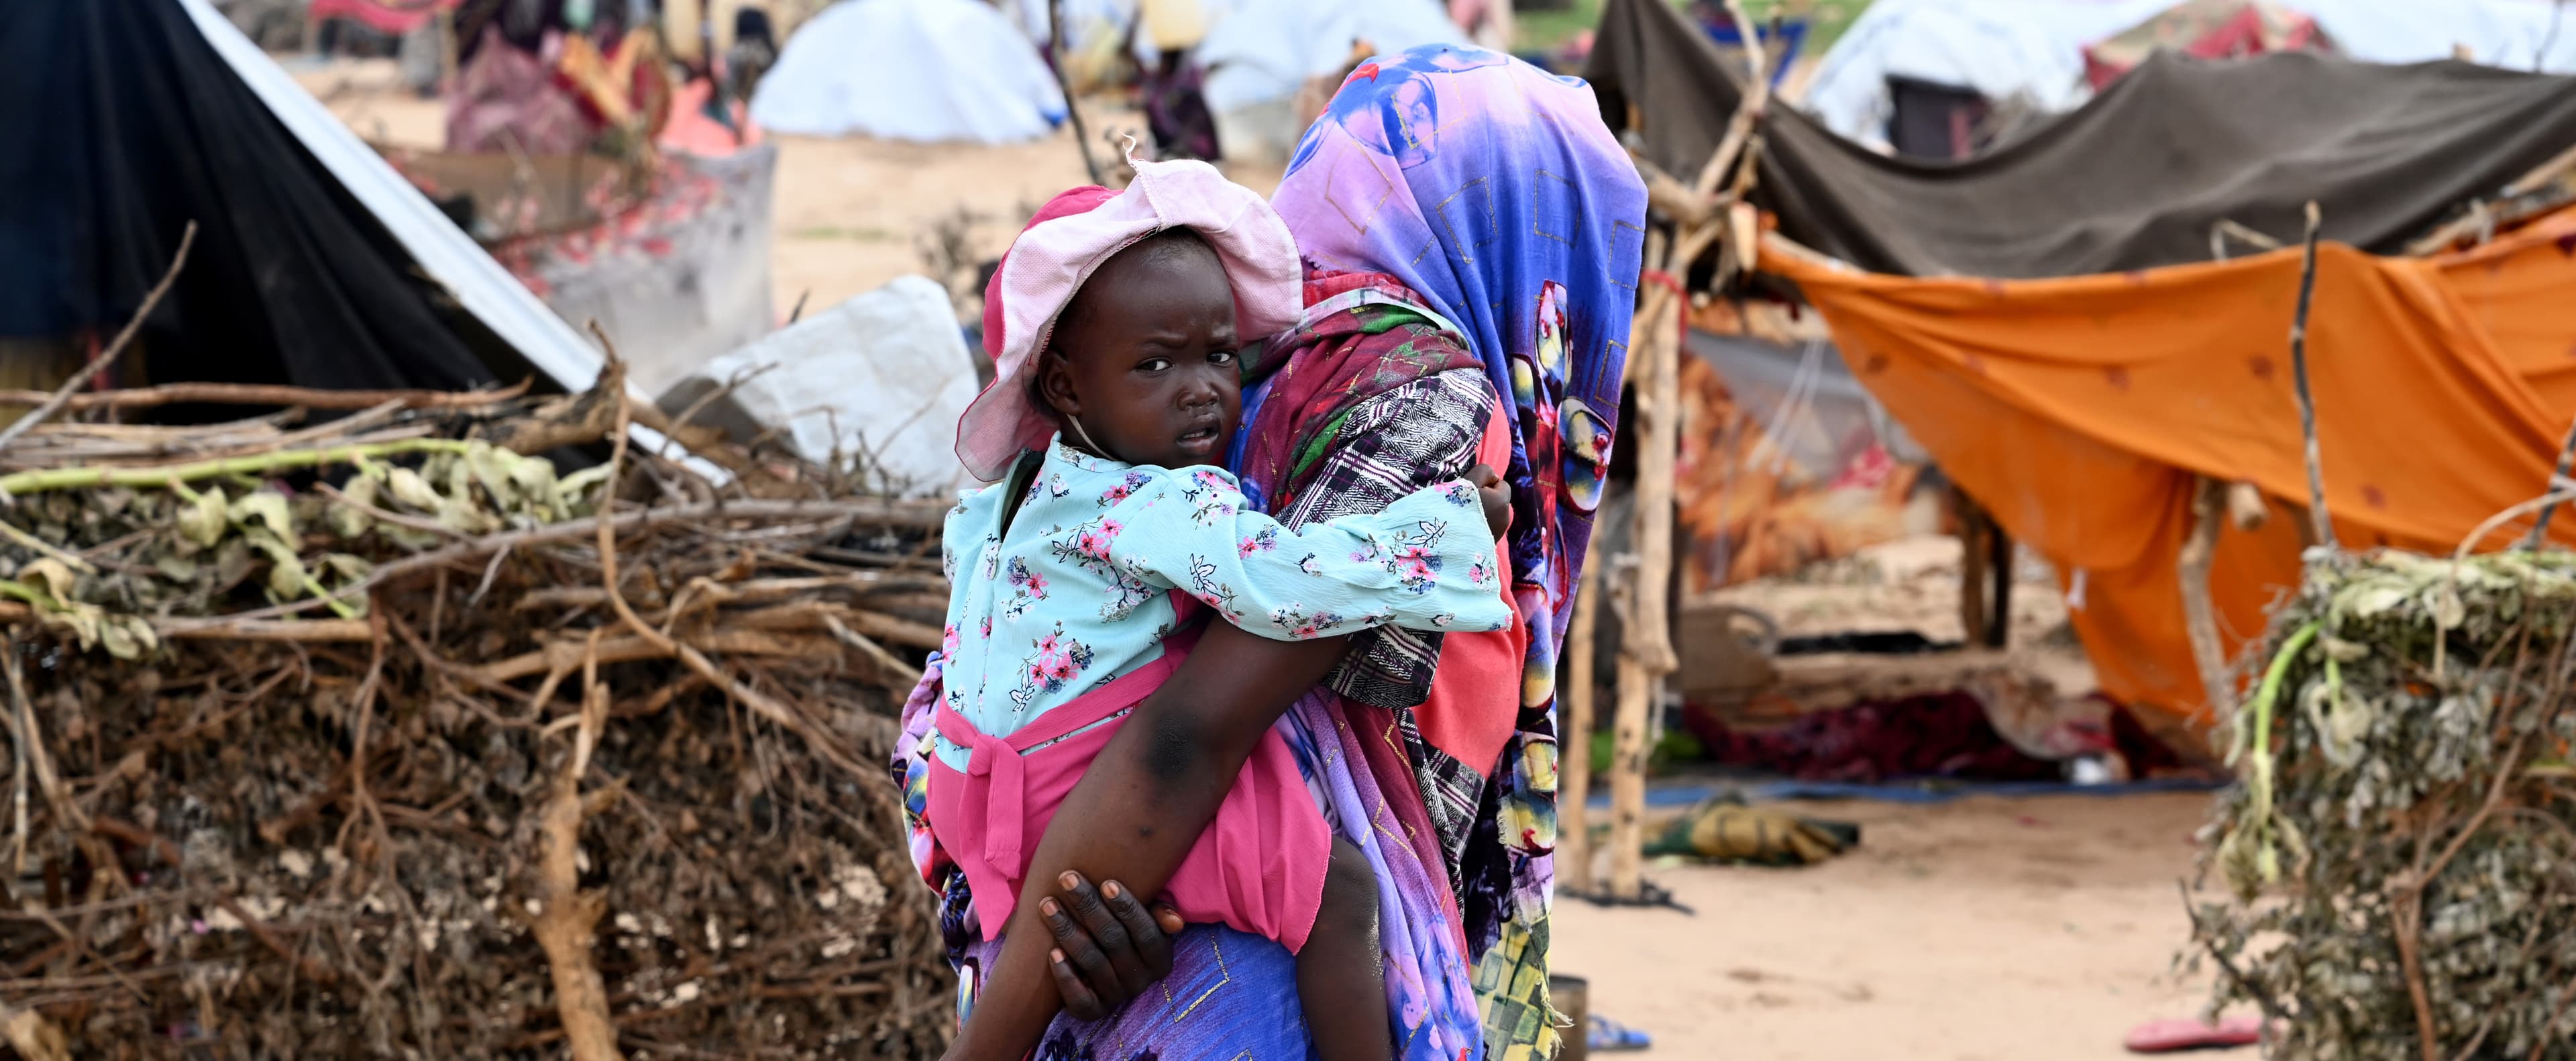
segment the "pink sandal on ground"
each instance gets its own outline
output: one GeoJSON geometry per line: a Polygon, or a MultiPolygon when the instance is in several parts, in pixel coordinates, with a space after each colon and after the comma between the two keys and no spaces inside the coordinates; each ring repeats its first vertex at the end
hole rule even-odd
{"type": "Polygon", "coordinates": [[[2153,1054],[2222,1049],[2256,1045],[2260,1042],[2263,1023],[2259,1016],[2239,1016],[2216,1022],[2196,1019],[2176,1019],[2150,1022],[2130,1030],[2125,1040],[2126,1048],[2133,1053],[2153,1054]]]}

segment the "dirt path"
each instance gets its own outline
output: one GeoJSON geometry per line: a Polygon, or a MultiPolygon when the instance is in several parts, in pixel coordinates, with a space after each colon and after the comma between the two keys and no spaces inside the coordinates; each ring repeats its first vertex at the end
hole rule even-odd
{"type": "Polygon", "coordinates": [[[1571,900],[1558,904],[1554,943],[1557,970],[1589,978],[1591,1010],[1650,1033],[1657,1042],[1648,1057],[1777,1061],[2112,1061],[2129,1027],[2153,1018],[2194,1015],[2206,996],[2206,981],[2178,978],[2172,962],[2189,929],[2174,882],[2191,872],[2190,834],[2205,817],[2206,796],[2160,795],[2111,799],[1967,800],[1940,806],[1802,804],[1806,813],[1862,823],[1862,847],[1825,866],[1794,870],[1683,866],[1650,873],[1697,916],[1666,910],[1607,910],[1571,900]]]}

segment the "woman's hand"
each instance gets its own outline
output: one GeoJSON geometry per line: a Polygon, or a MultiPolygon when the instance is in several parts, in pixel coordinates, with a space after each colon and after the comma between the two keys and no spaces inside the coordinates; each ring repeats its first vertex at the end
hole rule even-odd
{"type": "Polygon", "coordinates": [[[1102,1020],[1172,970],[1170,937],[1180,931],[1184,922],[1170,906],[1157,903],[1150,912],[1131,890],[1112,880],[1096,889],[1077,873],[1067,872],[1059,880],[1062,890],[1040,902],[1040,913],[1055,942],[1049,963],[1066,1012],[1080,1021],[1102,1020]]]}
{"type": "Polygon", "coordinates": [[[1468,469],[1461,477],[1477,487],[1491,534],[1499,541],[1511,525],[1510,489],[1496,471],[1485,465],[1479,464],[1468,469]]]}

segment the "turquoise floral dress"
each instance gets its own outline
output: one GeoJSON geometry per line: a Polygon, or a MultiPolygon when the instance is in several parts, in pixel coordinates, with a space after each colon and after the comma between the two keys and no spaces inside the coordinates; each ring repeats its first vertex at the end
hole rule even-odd
{"type": "MultiPolygon", "coordinates": [[[[1006,738],[1048,711],[1156,659],[1179,619],[1172,592],[1184,593],[1239,628],[1277,640],[1317,639],[1390,624],[1421,630],[1495,631],[1508,628],[1513,612],[1503,596],[1497,552],[1473,486],[1457,479],[1417,491],[1376,512],[1288,529],[1247,502],[1233,474],[1210,466],[1175,469],[1132,465],[1079,452],[1057,441],[1050,446],[1009,529],[1002,527],[1004,485],[966,495],[945,521],[943,561],[953,588],[942,648],[944,704],[986,735],[1006,738]]],[[[932,733],[934,755],[962,771],[970,752],[932,733]]]]}

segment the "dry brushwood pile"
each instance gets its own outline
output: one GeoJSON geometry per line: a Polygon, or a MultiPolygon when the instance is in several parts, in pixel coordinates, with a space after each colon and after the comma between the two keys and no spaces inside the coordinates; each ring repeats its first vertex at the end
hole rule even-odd
{"type": "MultiPolygon", "coordinates": [[[[102,423],[121,400],[96,394],[0,447],[0,628],[7,632],[6,876],[0,919],[0,1029],[24,1058],[919,1057],[944,1043],[954,1000],[925,889],[908,885],[903,822],[884,765],[899,703],[919,674],[903,657],[938,641],[937,507],[869,496],[841,475],[702,444],[699,454],[743,474],[707,476],[622,441],[630,409],[614,370],[600,391],[545,402],[508,393],[376,395],[367,409],[318,425],[298,411],[186,429],[102,423]],[[605,465],[564,471],[535,453],[578,442],[610,455],[605,465]]],[[[269,401],[351,404],[308,392],[269,401]]]]}
{"type": "Polygon", "coordinates": [[[2196,943],[2219,966],[2218,1003],[2254,1002],[2272,1018],[2271,1057],[2346,1061],[2576,1058],[2576,773],[2568,765],[2576,724],[2576,554],[2509,552],[2452,562],[2407,554],[2339,555],[2310,565],[2302,591],[2277,615],[2266,668],[2248,706],[2238,712],[2233,756],[2241,781],[2219,802],[2216,858],[2233,898],[2194,909],[2196,943]]]}

